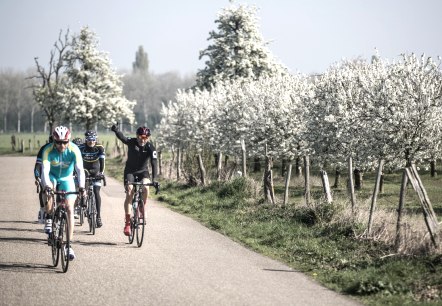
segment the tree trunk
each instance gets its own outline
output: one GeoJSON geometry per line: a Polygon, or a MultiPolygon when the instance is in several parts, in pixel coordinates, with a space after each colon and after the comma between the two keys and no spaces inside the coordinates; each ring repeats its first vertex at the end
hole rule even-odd
{"type": "Polygon", "coordinates": [[[373,215],[376,208],[377,198],[379,190],[380,190],[381,180],[383,170],[384,160],[379,160],[377,175],[373,193],[372,198],[370,210],[369,219],[368,223],[367,236],[370,236],[371,234],[373,219],[373,215]]]}
{"type": "Polygon", "coordinates": [[[172,156],[170,162],[169,172],[169,176],[168,176],[171,180],[172,176],[173,170],[175,163],[175,150],[172,146],[171,150],[172,156]]]}
{"type": "Polygon", "coordinates": [[[162,151],[158,151],[157,154],[158,152],[158,175],[161,176],[162,174],[162,151]]]}
{"type": "Polygon", "coordinates": [[[282,160],[281,167],[281,177],[285,177],[287,165],[287,161],[284,157],[282,160]]]}
{"type": "Polygon", "coordinates": [[[357,190],[361,190],[363,183],[363,175],[362,171],[361,171],[357,168],[354,169],[355,185],[355,189],[357,190]]]}
{"type": "Polygon", "coordinates": [[[311,199],[310,184],[310,168],[309,170],[310,165],[309,160],[309,156],[307,155],[305,156],[304,157],[304,165],[305,171],[304,169],[305,175],[305,190],[304,192],[305,202],[307,206],[310,206],[311,199]]]}
{"type": "Polygon", "coordinates": [[[287,205],[288,204],[289,194],[289,188],[291,176],[292,168],[292,164],[290,161],[287,167],[287,170],[285,180],[285,189],[283,202],[283,206],[287,205]]]}
{"type": "Polygon", "coordinates": [[[430,165],[431,173],[431,177],[435,177],[437,176],[436,165],[436,160],[434,159],[435,160],[431,160],[430,165]]]}
{"type": "Polygon", "coordinates": [[[354,189],[353,174],[352,157],[349,157],[348,162],[348,177],[349,175],[348,183],[348,187],[351,199],[352,211],[352,213],[355,213],[356,201],[355,193],[354,189]]]}
{"type": "Polygon", "coordinates": [[[21,113],[22,112],[18,111],[17,116],[17,132],[20,133],[21,131],[21,113]]]}
{"type": "Polygon", "coordinates": [[[246,151],[244,139],[241,139],[241,143],[242,157],[242,176],[245,177],[247,176],[246,170],[247,172],[246,163],[246,151]]]}
{"type": "Polygon", "coordinates": [[[179,181],[181,177],[181,153],[182,153],[180,148],[178,148],[177,151],[177,171],[176,173],[177,177],[177,181],[179,181]]]}
{"type": "Polygon", "coordinates": [[[382,171],[380,179],[379,192],[379,193],[383,193],[384,191],[384,174],[382,171]]]}
{"type": "Polygon", "coordinates": [[[228,155],[225,155],[224,160],[224,168],[227,168],[229,157],[228,155]]]}
{"type": "Polygon", "coordinates": [[[327,173],[325,170],[321,170],[320,172],[323,188],[326,200],[328,204],[331,204],[333,200],[332,201],[332,197],[330,189],[329,181],[327,173]]]}
{"type": "Polygon", "coordinates": [[[275,200],[274,189],[272,171],[273,163],[272,158],[268,156],[267,151],[267,144],[265,150],[266,154],[265,159],[264,182],[264,188],[265,200],[270,203],[274,205],[275,205],[275,200]]]}
{"type": "Polygon", "coordinates": [[[35,105],[34,105],[31,110],[31,116],[30,121],[31,119],[30,124],[30,128],[32,135],[34,132],[34,117],[35,109],[35,105]]]}
{"type": "Polygon", "coordinates": [[[259,173],[261,170],[261,164],[260,159],[257,155],[254,159],[254,163],[253,172],[255,173],[259,173]]]}
{"type": "Polygon", "coordinates": [[[198,161],[200,172],[200,176],[201,182],[203,186],[206,186],[206,172],[201,155],[202,154],[197,154],[198,161]]]}
{"type": "Polygon", "coordinates": [[[295,167],[295,173],[297,177],[301,177],[302,175],[302,168],[300,164],[300,157],[298,157],[296,158],[295,167]]]}
{"type": "Polygon", "coordinates": [[[335,172],[335,179],[334,183],[333,188],[338,188],[340,184],[341,178],[341,171],[339,167],[336,167],[335,172]]]}
{"type": "Polygon", "coordinates": [[[217,156],[217,181],[220,181],[221,179],[222,163],[222,152],[220,151],[217,156]]]}
{"type": "Polygon", "coordinates": [[[408,182],[408,177],[405,169],[404,168],[402,179],[401,187],[400,191],[399,206],[397,210],[398,212],[397,220],[396,233],[395,246],[395,250],[398,252],[400,248],[402,241],[402,235],[401,224],[403,208],[404,207],[406,190],[408,182]]]}

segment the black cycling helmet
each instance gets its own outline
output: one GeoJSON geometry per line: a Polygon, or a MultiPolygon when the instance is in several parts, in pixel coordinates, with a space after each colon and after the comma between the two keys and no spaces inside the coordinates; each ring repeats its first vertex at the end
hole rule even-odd
{"type": "Polygon", "coordinates": [[[78,146],[79,145],[83,143],[83,140],[81,138],[77,137],[78,138],[75,138],[71,141],[78,146]]]}
{"type": "Polygon", "coordinates": [[[93,130],[89,130],[85,132],[85,137],[86,141],[96,141],[97,139],[97,133],[93,130]]]}
{"type": "Polygon", "coordinates": [[[144,126],[137,128],[136,134],[140,136],[150,136],[151,134],[151,133],[150,129],[144,126]]]}

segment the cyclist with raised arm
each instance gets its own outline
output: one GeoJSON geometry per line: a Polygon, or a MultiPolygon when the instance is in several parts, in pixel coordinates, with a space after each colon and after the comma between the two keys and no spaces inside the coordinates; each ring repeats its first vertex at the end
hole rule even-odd
{"type": "MultiPolygon", "coordinates": [[[[130,237],[130,207],[133,195],[133,186],[129,183],[135,181],[135,176],[140,181],[146,184],[150,182],[150,177],[147,164],[150,159],[152,171],[152,182],[154,182],[157,169],[157,153],[154,146],[149,140],[151,133],[149,128],[143,126],[138,128],[136,132],[136,138],[126,138],[121,131],[119,131],[117,126],[113,125],[111,129],[122,142],[128,146],[127,158],[124,171],[124,183],[126,192],[126,196],[124,204],[125,216],[124,234],[130,237]]],[[[146,202],[149,191],[147,187],[143,185],[143,201],[146,202]]]]}
{"type": "MultiPolygon", "coordinates": [[[[42,184],[46,191],[46,211],[47,215],[45,225],[45,232],[50,234],[52,230],[52,220],[53,206],[52,199],[48,194],[53,190],[62,190],[68,192],[76,192],[73,172],[75,168],[78,175],[79,187],[79,191],[83,197],[85,193],[85,176],[83,168],[83,162],[80,151],[77,145],[70,141],[71,134],[68,128],[63,126],[57,126],[54,130],[52,135],[54,142],[53,146],[44,147],[42,158],[42,184]]],[[[66,195],[69,227],[69,237],[71,242],[73,238],[74,220],[73,207],[76,199],[76,195],[66,195]]],[[[70,245],[65,247],[69,249],[69,260],[75,259],[75,255],[70,245]]]]}
{"type": "Polygon", "coordinates": [[[44,193],[44,189],[42,186],[41,180],[42,168],[42,157],[43,151],[45,147],[53,145],[52,142],[53,142],[52,135],[50,135],[48,141],[48,143],[45,143],[38,151],[34,168],[35,185],[37,186],[39,195],[39,200],[40,208],[38,214],[38,223],[43,224],[45,221],[45,212],[43,195],[44,193]]]}
{"type": "MultiPolygon", "coordinates": [[[[79,146],[83,160],[83,167],[91,177],[103,177],[105,166],[105,149],[101,144],[97,144],[97,134],[94,130],[89,130],[85,132],[85,142],[79,146]]],[[[100,194],[101,184],[101,180],[98,180],[93,183],[97,213],[96,224],[99,229],[102,225],[101,214],[101,198],[100,194]]]]}

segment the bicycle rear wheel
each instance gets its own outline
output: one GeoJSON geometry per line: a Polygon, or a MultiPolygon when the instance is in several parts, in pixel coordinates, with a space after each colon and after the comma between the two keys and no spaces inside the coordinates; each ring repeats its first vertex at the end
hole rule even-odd
{"type": "Polygon", "coordinates": [[[59,220],[58,218],[55,214],[52,220],[52,231],[50,235],[49,234],[49,239],[51,246],[52,257],[53,265],[55,268],[58,264],[59,260],[60,250],[58,242],[59,222],[58,224],[59,220]]]}
{"type": "Polygon", "coordinates": [[[136,228],[137,244],[138,247],[141,247],[142,243],[143,243],[145,227],[145,223],[144,211],[145,209],[143,200],[139,200],[137,210],[137,224],[136,228]]]}
{"type": "Polygon", "coordinates": [[[129,243],[132,244],[134,240],[135,236],[135,221],[136,223],[134,216],[130,218],[130,229],[131,231],[129,236],[128,237],[129,243]]]}
{"type": "Polygon", "coordinates": [[[85,216],[84,209],[85,211],[84,206],[83,208],[81,204],[78,205],[80,205],[79,208],[79,218],[80,226],[82,226],[84,222],[84,214],[85,216]]]}
{"type": "Polygon", "coordinates": [[[66,214],[62,214],[60,221],[60,225],[58,238],[60,247],[59,252],[60,250],[62,255],[61,258],[61,263],[63,273],[67,272],[69,264],[69,247],[70,243],[69,234],[69,225],[66,214]]]}

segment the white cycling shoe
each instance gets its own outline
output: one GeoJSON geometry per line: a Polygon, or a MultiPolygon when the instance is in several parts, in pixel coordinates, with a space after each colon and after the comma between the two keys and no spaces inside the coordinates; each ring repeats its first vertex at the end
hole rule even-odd
{"type": "Polygon", "coordinates": [[[71,261],[75,259],[76,257],[74,252],[72,248],[70,247],[65,246],[65,253],[69,247],[69,260],[71,261]]]}

